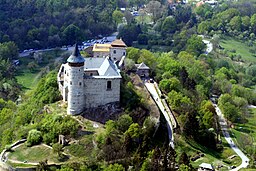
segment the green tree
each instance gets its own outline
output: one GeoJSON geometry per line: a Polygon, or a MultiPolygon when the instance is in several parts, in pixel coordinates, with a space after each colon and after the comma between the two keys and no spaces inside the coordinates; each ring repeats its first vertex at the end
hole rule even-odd
{"type": "Polygon", "coordinates": [[[155,23],[161,16],[162,14],[163,9],[162,11],[162,6],[160,2],[158,1],[153,0],[151,1],[147,4],[147,8],[148,12],[152,14],[152,18],[155,23]]]}
{"type": "Polygon", "coordinates": [[[250,22],[253,32],[256,33],[256,14],[253,14],[251,17],[250,22]]]}
{"type": "Polygon", "coordinates": [[[180,114],[185,114],[186,112],[190,112],[192,108],[192,103],[189,97],[185,96],[182,93],[178,92],[174,91],[176,90],[172,90],[172,91],[168,93],[168,101],[173,110],[180,112],[180,114]]]}
{"type": "Polygon", "coordinates": [[[216,123],[217,125],[215,117],[216,115],[215,110],[211,102],[209,101],[203,101],[201,104],[199,111],[200,114],[202,119],[202,122],[207,129],[213,128],[216,129],[216,123]]]}
{"type": "Polygon", "coordinates": [[[242,22],[242,30],[248,30],[251,24],[250,21],[250,17],[248,16],[244,16],[241,18],[242,22]]]}
{"type": "Polygon", "coordinates": [[[177,28],[177,26],[175,18],[171,16],[168,17],[167,16],[163,22],[161,31],[162,33],[162,35],[170,34],[175,32],[177,28]]]}
{"type": "Polygon", "coordinates": [[[240,16],[235,16],[230,20],[229,24],[232,30],[234,30],[241,31],[242,27],[242,21],[240,16]]]}
{"type": "Polygon", "coordinates": [[[117,10],[115,10],[114,12],[113,10],[112,17],[112,18],[116,24],[122,23],[122,18],[123,20],[124,15],[121,11],[117,10]]]}
{"type": "Polygon", "coordinates": [[[58,157],[60,157],[62,153],[63,149],[63,146],[61,144],[57,143],[56,143],[52,145],[52,149],[53,153],[57,153],[58,157]]]}
{"type": "Polygon", "coordinates": [[[103,171],[125,171],[125,168],[120,164],[114,163],[116,164],[111,164],[103,169],[103,171]]]}
{"type": "Polygon", "coordinates": [[[153,53],[148,50],[144,49],[143,48],[140,52],[140,56],[137,62],[139,63],[143,62],[148,66],[149,66],[151,70],[154,70],[155,69],[157,64],[156,63],[156,59],[153,53]]]}
{"type": "Polygon", "coordinates": [[[200,34],[206,34],[210,31],[210,27],[211,27],[209,22],[208,21],[205,21],[201,22],[199,25],[198,23],[197,32],[200,34]]]}
{"type": "Polygon", "coordinates": [[[132,59],[136,64],[140,56],[140,50],[136,48],[130,47],[128,47],[127,50],[127,58],[132,59]]]}
{"type": "Polygon", "coordinates": [[[82,33],[80,29],[80,28],[73,24],[71,24],[65,28],[63,32],[63,36],[65,40],[65,43],[72,44],[76,43],[77,41],[81,40],[81,37],[82,33]]]}
{"type": "Polygon", "coordinates": [[[33,129],[29,131],[27,139],[27,146],[32,146],[40,143],[42,139],[42,133],[39,131],[35,129],[33,129]]]}
{"type": "Polygon", "coordinates": [[[179,167],[178,171],[190,171],[192,169],[188,168],[190,167],[184,164],[181,164],[179,167]]]}
{"type": "Polygon", "coordinates": [[[18,57],[18,48],[14,42],[6,42],[4,43],[0,43],[0,59],[6,59],[4,60],[8,59],[11,60],[19,58],[18,57]]]}
{"type": "Polygon", "coordinates": [[[124,133],[129,127],[133,122],[131,117],[129,115],[125,114],[121,116],[120,116],[116,124],[117,124],[117,129],[124,133]]]}
{"type": "Polygon", "coordinates": [[[191,53],[197,56],[201,54],[206,47],[206,46],[202,40],[202,38],[196,35],[192,35],[191,38],[188,39],[187,44],[186,50],[191,53]]]}
{"type": "Polygon", "coordinates": [[[130,125],[129,128],[125,133],[125,135],[130,135],[132,139],[133,138],[136,139],[137,137],[138,139],[141,133],[141,130],[139,124],[138,123],[134,123],[130,125]]]}

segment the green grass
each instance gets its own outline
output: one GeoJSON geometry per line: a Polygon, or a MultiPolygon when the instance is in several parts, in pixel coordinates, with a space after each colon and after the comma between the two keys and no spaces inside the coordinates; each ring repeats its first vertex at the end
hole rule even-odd
{"type": "Polygon", "coordinates": [[[249,154],[252,154],[253,152],[256,148],[256,113],[256,109],[249,109],[250,113],[246,115],[246,119],[249,121],[243,124],[235,124],[235,126],[233,130],[232,128],[232,132],[235,137],[239,147],[241,148],[249,154]]]}
{"type": "Polygon", "coordinates": [[[239,157],[235,157],[233,160],[227,158],[235,154],[234,151],[229,147],[227,143],[225,143],[225,140],[222,136],[223,147],[224,145],[224,150],[220,153],[202,146],[194,141],[192,140],[184,139],[184,137],[178,136],[176,137],[175,138],[176,144],[175,149],[177,153],[177,154],[181,154],[184,151],[191,157],[198,155],[198,153],[203,153],[205,157],[202,157],[193,162],[192,160],[191,163],[194,168],[198,168],[198,166],[202,163],[208,163],[212,164],[215,168],[219,165],[223,165],[223,167],[219,170],[223,171],[228,170],[228,166],[235,165],[237,166],[240,165],[241,161],[239,157]],[[227,161],[227,160],[232,163],[228,164],[223,161],[227,161]]]}
{"type": "Polygon", "coordinates": [[[245,43],[230,37],[225,37],[220,41],[220,45],[227,50],[228,50],[228,54],[232,54],[241,55],[241,58],[246,61],[249,62],[256,62],[256,58],[253,53],[252,53],[248,50],[253,48],[254,47],[250,47],[245,43]],[[235,50],[236,52],[237,53],[233,53],[229,51],[231,50],[235,50]]]}
{"type": "Polygon", "coordinates": [[[7,164],[15,168],[36,168],[36,166],[34,165],[32,165],[24,163],[14,163],[7,161],[7,164]]]}
{"type": "Polygon", "coordinates": [[[38,72],[33,72],[33,73],[29,71],[27,71],[23,73],[18,75],[17,77],[16,75],[16,78],[19,84],[20,84],[24,87],[22,88],[29,89],[33,89],[36,85],[38,81],[38,77],[36,76],[40,73],[38,72]]]}
{"type": "Polygon", "coordinates": [[[49,148],[42,145],[38,145],[30,147],[28,147],[24,144],[15,149],[14,150],[13,152],[9,153],[8,158],[12,160],[16,160],[22,162],[27,161],[28,163],[31,162],[36,163],[42,161],[46,159],[49,161],[47,162],[59,162],[57,161],[57,157],[56,155],[52,153],[52,149],[49,148]]]}
{"type": "Polygon", "coordinates": [[[17,72],[18,74],[16,77],[16,78],[18,82],[22,86],[24,90],[30,90],[34,88],[38,82],[41,76],[41,74],[45,74],[44,73],[40,71],[42,70],[47,66],[53,65],[55,63],[55,59],[60,56],[64,53],[66,53],[66,51],[58,50],[54,50],[50,51],[42,52],[42,60],[38,65],[33,71],[29,70],[28,67],[27,67],[30,62],[34,62],[36,63],[35,59],[31,56],[23,57],[18,60],[20,60],[20,64],[17,68],[17,72]]]}

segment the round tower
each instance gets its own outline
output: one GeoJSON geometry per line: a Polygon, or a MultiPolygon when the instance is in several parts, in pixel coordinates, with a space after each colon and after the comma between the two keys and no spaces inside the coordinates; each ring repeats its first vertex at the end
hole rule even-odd
{"type": "Polygon", "coordinates": [[[77,43],[73,52],[69,58],[67,59],[68,65],[68,81],[69,79],[68,88],[68,104],[67,113],[70,114],[74,115],[79,114],[83,111],[84,107],[84,94],[83,90],[84,86],[83,87],[84,80],[83,82],[84,72],[84,64],[85,60],[81,55],[78,49],[77,43]]]}

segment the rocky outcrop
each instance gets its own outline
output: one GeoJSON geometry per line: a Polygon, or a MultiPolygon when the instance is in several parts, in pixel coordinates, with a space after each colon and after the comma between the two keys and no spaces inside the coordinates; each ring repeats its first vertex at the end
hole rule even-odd
{"type": "Polygon", "coordinates": [[[118,102],[113,102],[115,103],[108,103],[108,104],[93,108],[89,108],[84,110],[81,115],[82,116],[87,119],[98,122],[102,123],[106,123],[106,121],[111,120],[115,120],[123,111],[120,107],[118,102]]]}

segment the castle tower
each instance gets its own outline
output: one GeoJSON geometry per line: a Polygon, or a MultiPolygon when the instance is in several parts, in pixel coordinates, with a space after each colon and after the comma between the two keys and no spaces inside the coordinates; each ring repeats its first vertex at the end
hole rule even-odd
{"type": "Polygon", "coordinates": [[[79,114],[83,111],[84,107],[84,95],[83,91],[84,85],[83,87],[84,80],[83,82],[84,70],[84,64],[85,60],[81,55],[78,49],[77,43],[73,52],[69,58],[67,59],[68,65],[68,71],[67,71],[69,76],[68,79],[68,104],[67,113],[70,114],[74,115],[79,114]]]}
{"type": "Polygon", "coordinates": [[[126,55],[126,51],[127,47],[125,43],[121,40],[123,39],[117,39],[111,43],[110,52],[110,56],[112,60],[117,61],[121,61],[122,57],[125,57],[126,55]]]}

